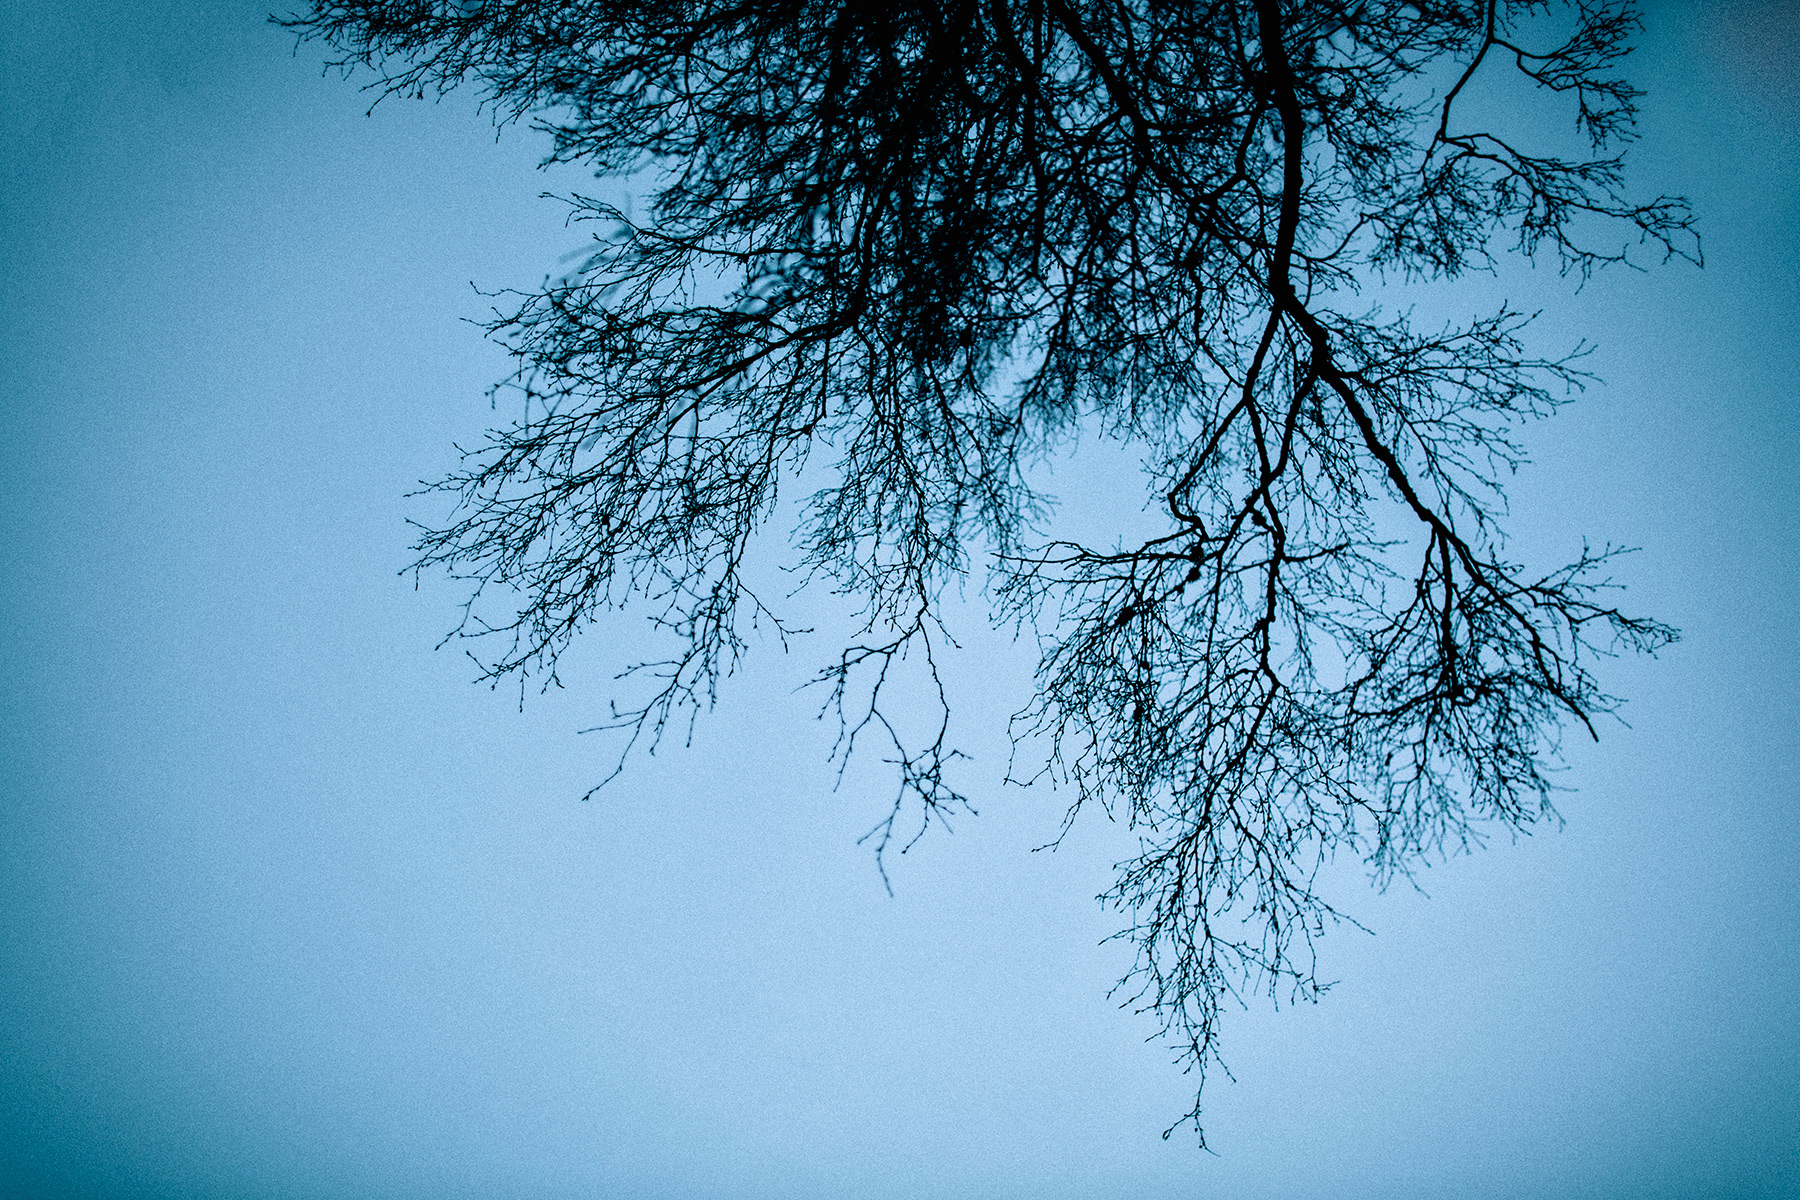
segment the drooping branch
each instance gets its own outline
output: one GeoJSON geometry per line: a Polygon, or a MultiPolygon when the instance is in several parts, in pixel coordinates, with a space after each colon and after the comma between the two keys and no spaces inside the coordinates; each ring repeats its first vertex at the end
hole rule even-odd
{"type": "Polygon", "coordinates": [[[492,435],[443,486],[460,508],[421,536],[419,567],[448,567],[475,591],[465,623],[490,678],[548,674],[577,631],[627,602],[648,602],[672,652],[632,675],[646,690],[614,713],[626,739],[640,742],[708,706],[756,627],[789,630],[747,586],[747,561],[802,486],[785,567],[848,598],[858,626],[818,674],[841,756],[885,738],[898,795],[870,835],[879,857],[967,803],[940,662],[953,645],[938,599],[985,566],[998,618],[1039,640],[1037,687],[1013,721],[1020,776],[1055,783],[1134,826],[1142,842],[1109,893],[1139,954],[1120,994],[1154,1014],[1189,1067],[1216,1065],[1223,1005],[1254,992],[1316,996],[1315,941],[1340,915],[1317,885],[1324,863],[1354,853],[1384,882],[1431,855],[1548,818],[1557,732],[1569,720],[1591,731],[1615,703],[1591,673],[1598,655],[1661,645],[1673,632],[1603,603],[1610,548],[1532,572],[1505,554],[1504,479],[1525,460],[1517,430],[1585,382],[1578,356],[1529,352],[1527,318],[1509,308],[1433,332],[1360,298],[1388,273],[1439,284],[1492,263],[1502,243],[1582,274],[1628,258],[1632,240],[1698,260],[1684,205],[1626,196],[1618,147],[1630,138],[1637,94],[1616,71],[1637,20],[1628,3],[1363,0],[971,0],[947,5],[741,2],[325,0],[292,24],[375,72],[380,94],[427,95],[473,79],[500,120],[537,119],[552,138],[551,159],[631,179],[646,215],[572,196],[572,214],[598,232],[587,261],[496,315],[490,329],[516,356],[525,417],[492,435]],[[1083,432],[1142,451],[1152,529],[1142,537],[1088,546],[1061,531],[1035,469],[1083,432]],[[1484,128],[1473,99],[1509,73],[1523,96],[1569,105],[1594,154],[1559,158],[1484,128]],[[903,663],[921,671],[931,716],[918,736],[889,710],[903,663]]]}

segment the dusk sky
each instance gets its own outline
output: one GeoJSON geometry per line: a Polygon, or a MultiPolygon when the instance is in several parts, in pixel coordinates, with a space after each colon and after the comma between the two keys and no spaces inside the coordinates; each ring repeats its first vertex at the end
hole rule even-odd
{"type": "MultiPolygon", "coordinates": [[[[485,394],[508,364],[479,331],[484,289],[534,286],[582,245],[543,190],[613,186],[535,171],[545,142],[526,128],[495,131],[469,97],[377,107],[248,3],[8,1],[0,11],[0,554],[5,717],[0,732],[0,1196],[310,1200],[463,1197],[779,1198],[1800,1197],[1800,13],[1793,0],[1652,4],[1630,73],[1648,91],[1632,173],[1641,193],[1685,193],[1700,213],[1707,265],[1606,273],[1579,292],[1552,271],[1509,275],[1433,302],[1471,312],[1500,290],[1541,318],[1545,349],[1588,338],[1602,384],[1530,432],[1534,461],[1511,486],[1518,552],[1561,563],[1587,540],[1641,547],[1618,568],[1625,604],[1682,630],[1661,656],[1606,665],[1625,720],[1567,740],[1561,827],[1450,858],[1382,894],[1343,862],[1332,896],[1370,932],[1341,925],[1323,940],[1320,1004],[1232,1010],[1205,1106],[1210,1155],[1170,1125],[1193,1097],[1151,1022],[1107,994],[1130,960],[1099,894],[1131,841],[1096,809],[1051,853],[1067,797],[1002,785],[1005,718],[1028,694],[1031,657],[983,628],[979,594],[955,611],[968,648],[950,672],[981,810],[890,863],[891,898],[859,837],[886,811],[891,783],[872,761],[835,780],[809,679],[828,646],[759,644],[685,748],[675,739],[583,804],[616,749],[598,734],[615,673],[648,645],[631,612],[589,630],[564,662],[562,691],[488,690],[456,644],[437,649],[463,594],[443,577],[405,575],[414,521],[442,520],[442,499],[407,495],[499,420],[485,394]]],[[[1091,480],[1069,467],[1066,500],[1105,515],[1091,480]]],[[[797,602],[829,622],[826,595],[797,602]]]]}

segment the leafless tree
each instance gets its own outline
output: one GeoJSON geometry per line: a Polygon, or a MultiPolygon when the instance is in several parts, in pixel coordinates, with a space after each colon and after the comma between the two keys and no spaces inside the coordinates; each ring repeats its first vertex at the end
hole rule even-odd
{"type": "Polygon", "coordinates": [[[947,710],[921,744],[890,719],[883,689],[903,656],[935,667],[950,644],[939,605],[945,588],[982,569],[999,625],[1038,639],[1037,687],[1011,730],[1041,777],[1129,822],[1140,842],[1110,891],[1138,953],[1121,993],[1153,1014],[1200,1079],[1217,1059],[1221,1002],[1252,991],[1316,995],[1314,940],[1337,915],[1315,886],[1322,863],[1352,852],[1384,883],[1430,855],[1552,816],[1547,772],[1569,721],[1588,730],[1616,704],[1591,674],[1596,655],[1660,646],[1674,633],[1605,599],[1607,548],[1545,573],[1508,561],[1502,483],[1523,458],[1516,431],[1579,385],[1580,344],[1537,358],[1512,307],[1445,328],[1378,307],[1371,290],[1454,280],[1516,252],[1579,278],[1640,251],[1699,260],[1684,203],[1628,198],[1620,171],[1638,94],[1617,72],[1638,21],[1625,0],[893,0],[324,0],[287,23],[336,50],[338,66],[374,68],[378,93],[424,96],[472,82],[500,120],[533,119],[555,139],[548,159],[627,179],[645,200],[640,219],[595,198],[568,198],[596,238],[580,268],[506,301],[490,329],[516,355],[523,414],[438,485],[460,500],[452,520],[422,534],[419,564],[472,581],[466,634],[486,641],[490,676],[548,678],[575,633],[628,598],[647,599],[680,648],[616,721],[639,744],[709,704],[753,622],[782,620],[745,582],[745,554],[809,462],[792,567],[859,602],[863,629],[820,674],[845,733],[891,737],[901,787],[875,838],[911,837],[958,804],[947,710]],[[1153,534],[1098,547],[1059,537],[1032,469],[1077,430],[1142,453],[1153,534]],[[1572,122],[1571,152],[1513,135],[1532,112],[1572,122]]]}

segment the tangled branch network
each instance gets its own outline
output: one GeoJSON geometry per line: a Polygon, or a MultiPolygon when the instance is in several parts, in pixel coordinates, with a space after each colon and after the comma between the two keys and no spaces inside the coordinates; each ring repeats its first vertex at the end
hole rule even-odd
{"type": "Polygon", "coordinates": [[[966,802],[949,777],[956,754],[941,683],[934,733],[908,737],[887,703],[900,659],[936,667],[952,644],[940,611],[946,587],[982,574],[998,624],[1037,640],[1036,692],[1012,721],[1021,770],[1129,823],[1139,842],[1109,893],[1138,952],[1120,993],[1152,1014],[1200,1081],[1218,1060],[1221,1005],[1249,992],[1316,996],[1315,940],[1338,915],[1317,888],[1321,866],[1352,852],[1384,883],[1430,855],[1549,817],[1558,731],[1615,707],[1592,673],[1598,655],[1659,647],[1674,633],[1608,602],[1605,548],[1544,573],[1507,559],[1503,483],[1524,458],[1517,431],[1584,382],[1576,360],[1527,350],[1527,315],[1506,306],[1458,326],[1423,325],[1368,298],[1383,285],[1444,283],[1522,255],[1579,278],[1642,252],[1699,260],[1684,203],[1628,198],[1621,169],[1639,95],[1617,72],[1638,22],[1629,4],[1590,0],[954,0],[863,5],[827,0],[324,0],[289,23],[400,96],[476,86],[500,120],[532,119],[554,138],[550,159],[631,181],[646,216],[574,195],[571,214],[597,231],[584,263],[497,313],[489,330],[515,354],[524,411],[439,484],[460,507],[421,538],[419,568],[444,568],[473,585],[466,623],[491,677],[548,678],[576,632],[628,599],[647,601],[678,649],[632,677],[648,687],[614,716],[640,746],[709,704],[756,623],[783,621],[745,582],[746,556],[804,470],[812,485],[792,531],[790,568],[855,600],[863,625],[819,674],[846,737],[887,737],[900,786],[874,839],[883,850],[966,802]],[[1142,453],[1152,534],[1097,547],[1061,537],[1032,471],[1079,431],[1142,453]],[[1511,131],[1537,112],[1572,122],[1574,153],[1536,152],[1511,131]]]}

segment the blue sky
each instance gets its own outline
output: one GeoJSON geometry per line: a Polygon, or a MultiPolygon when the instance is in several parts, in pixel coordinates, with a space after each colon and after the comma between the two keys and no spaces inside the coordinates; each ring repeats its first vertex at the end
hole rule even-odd
{"type": "MultiPolygon", "coordinates": [[[[1508,282],[1556,344],[1587,335],[1605,384],[1540,428],[1512,496],[1523,551],[1566,556],[1585,536],[1643,547],[1620,569],[1633,607],[1682,628],[1680,645],[1607,674],[1630,723],[1569,747],[1564,828],[1432,866],[1415,890],[1375,894],[1344,870],[1345,906],[1374,932],[1330,935],[1322,971],[1339,983],[1320,1005],[1233,1013],[1207,1112],[1213,1156],[1159,1135],[1189,1095],[1148,1023],[1106,997],[1126,961],[1096,903],[1124,835],[1090,818],[1052,855],[1058,797],[989,787],[981,812],[898,861],[890,899],[858,838],[882,812],[888,785],[872,768],[833,790],[829,734],[797,687],[817,661],[762,645],[686,749],[670,744],[587,805],[576,799],[609,765],[606,745],[577,733],[604,712],[611,672],[644,642],[631,619],[593,629],[567,660],[565,690],[527,698],[477,687],[458,649],[434,650],[461,595],[441,579],[408,579],[408,519],[443,515],[408,492],[493,421],[484,393],[505,362],[467,321],[485,312],[470,284],[531,286],[578,244],[533,169],[543,146],[521,129],[495,136],[466,99],[376,109],[244,5],[61,6],[26,0],[0,13],[0,344],[5,710],[0,743],[0,1195],[124,1197],[1800,1196],[1800,590],[1797,380],[1800,376],[1800,8],[1779,3],[1656,5],[1633,71],[1650,92],[1635,169],[1642,188],[1687,193],[1702,215],[1708,266],[1605,275],[1577,295],[1551,274],[1508,282]]],[[[955,686],[989,785],[1002,765],[992,721],[1017,705],[1031,662],[982,630],[972,606],[955,686]]]]}

